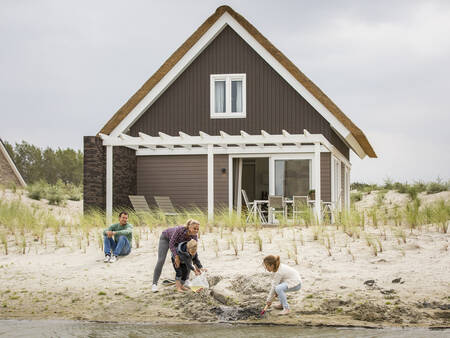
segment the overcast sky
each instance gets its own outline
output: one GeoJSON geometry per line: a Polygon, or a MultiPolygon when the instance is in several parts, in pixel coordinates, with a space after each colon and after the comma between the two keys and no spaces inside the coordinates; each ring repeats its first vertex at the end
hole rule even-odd
{"type": "MultiPolygon", "coordinates": [[[[388,176],[396,180],[431,180],[439,176],[449,180],[450,155],[449,146],[450,104],[450,1],[333,1],[227,1],[228,5],[245,17],[331,98],[366,134],[379,158],[361,160],[352,153],[352,181],[381,182],[388,176]]],[[[82,148],[82,135],[95,135],[107,121],[216,8],[224,3],[220,1],[86,1],[0,0],[0,137],[10,142],[26,141],[39,146],[82,148]]]]}

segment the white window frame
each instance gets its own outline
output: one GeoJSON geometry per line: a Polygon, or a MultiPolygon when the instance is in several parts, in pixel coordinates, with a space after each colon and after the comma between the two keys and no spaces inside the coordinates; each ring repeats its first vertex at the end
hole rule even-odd
{"type": "Polygon", "coordinates": [[[337,157],[333,156],[332,157],[332,161],[331,180],[332,184],[331,188],[332,194],[332,201],[337,209],[337,210],[341,210],[342,201],[340,200],[341,188],[341,162],[337,157]],[[337,203],[339,200],[339,206],[337,203]],[[337,172],[334,170],[337,169],[337,172]]]}
{"type": "Polygon", "coordinates": [[[246,74],[210,74],[210,118],[214,119],[221,118],[246,118],[246,74]],[[231,82],[235,80],[242,81],[242,112],[231,112],[231,82]],[[226,83],[225,98],[226,96],[226,106],[225,113],[215,113],[215,81],[225,81],[226,83]]]}

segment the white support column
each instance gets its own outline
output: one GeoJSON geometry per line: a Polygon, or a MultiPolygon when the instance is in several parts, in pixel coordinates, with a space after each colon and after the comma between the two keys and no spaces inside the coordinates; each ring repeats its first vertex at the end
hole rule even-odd
{"type": "Polygon", "coordinates": [[[208,172],[208,205],[208,221],[213,221],[214,215],[214,172],[213,145],[208,145],[208,153],[207,157],[208,161],[208,172]]]}
{"type": "Polygon", "coordinates": [[[112,222],[113,197],[113,146],[109,145],[106,148],[106,220],[108,227],[112,222]]]}
{"type": "Polygon", "coordinates": [[[229,213],[231,217],[231,215],[233,211],[233,159],[229,154],[228,156],[228,197],[229,213]]]}
{"type": "Polygon", "coordinates": [[[242,208],[242,194],[241,189],[242,191],[242,175],[243,159],[241,158],[239,158],[238,163],[238,176],[237,195],[237,216],[239,217],[241,216],[242,208]]]}
{"type": "Polygon", "coordinates": [[[321,196],[320,191],[321,193],[320,176],[321,171],[320,164],[320,142],[316,142],[315,144],[314,142],[314,167],[315,189],[315,209],[317,218],[321,223],[321,196]]]}

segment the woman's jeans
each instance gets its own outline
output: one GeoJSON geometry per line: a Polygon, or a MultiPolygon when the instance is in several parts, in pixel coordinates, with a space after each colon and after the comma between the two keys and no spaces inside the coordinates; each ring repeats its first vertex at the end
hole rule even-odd
{"type": "Polygon", "coordinates": [[[153,284],[157,284],[161,274],[163,266],[164,265],[168,250],[169,250],[169,239],[163,234],[161,234],[158,247],[158,256],[157,263],[154,270],[153,279],[153,284]]]}
{"type": "Polygon", "coordinates": [[[287,283],[283,282],[275,287],[275,291],[277,294],[280,302],[283,307],[283,309],[289,309],[289,306],[287,302],[286,292],[291,292],[300,290],[301,287],[301,283],[289,289],[287,283]]]}
{"type": "Polygon", "coordinates": [[[127,255],[131,252],[131,247],[129,242],[126,236],[120,236],[118,241],[117,244],[113,238],[109,238],[106,236],[104,236],[104,249],[105,255],[111,255],[111,251],[112,251],[114,256],[122,256],[127,255]]]}

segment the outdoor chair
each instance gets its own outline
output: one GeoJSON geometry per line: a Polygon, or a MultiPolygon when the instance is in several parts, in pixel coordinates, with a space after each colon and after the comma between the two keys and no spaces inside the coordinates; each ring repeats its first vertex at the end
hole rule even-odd
{"type": "Polygon", "coordinates": [[[274,216],[278,213],[280,213],[283,215],[283,219],[287,218],[286,217],[286,205],[284,201],[284,197],[280,196],[270,195],[269,198],[268,206],[269,212],[269,218],[272,223],[275,218],[274,216]]]}
{"type": "Polygon", "coordinates": [[[154,196],[155,201],[158,207],[165,215],[166,216],[176,216],[179,214],[178,213],[175,209],[171,201],[170,197],[166,196],[154,196]]]}
{"type": "Polygon", "coordinates": [[[253,218],[253,221],[256,221],[256,215],[258,215],[259,219],[262,223],[266,223],[266,220],[263,214],[263,212],[257,202],[254,201],[252,202],[249,201],[246,191],[242,189],[243,190],[241,190],[245,205],[246,205],[248,213],[247,215],[246,222],[246,223],[250,222],[248,221],[253,218]]]}
{"type": "Polygon", "coordinates": [[[293,202],[292,206],[293,210],[293,219],[294,223],[298,214],[307,216],[308,212],[309,212],[308,208],[310,207],[308,202],[309,200],[308,196],[293,196],[293,202]]]}
{"type": "Polygon", "coordinates": [[[149,212],[151,212],[151,210],[148,205],[147,200],[146,202],[145,196],[141,195],[130,195],[128,196],[133,207],[136,213],[149,212]]]}
{"type": "Polygon", "coordinates": [[[321,201],[321,214],[322,220],[324,220],[326,215],[331,223],[334,223],[334,206],[332,202],[325,202],[321,201]]]}

